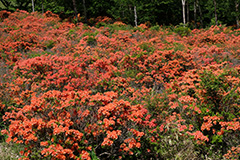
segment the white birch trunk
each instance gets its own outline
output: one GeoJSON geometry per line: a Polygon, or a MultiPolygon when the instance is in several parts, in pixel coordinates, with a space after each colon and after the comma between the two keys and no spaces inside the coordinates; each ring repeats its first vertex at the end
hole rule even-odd
{"type": "Polygon", "coordinates": [[[185,9],[186,0],[182,0],[182,4],[183,14],[183,20],[184,28],[186,23],[185,9]]]}
{"type": "Polygon", "coordinates": [[[134,6],[134,15],[135,19],[134,20],[136,28],[137,26],[137,13],[136,6],[134,6]]]}
{"type": "Polygon", "coordinates": [[[34,0],[32,0],[32,10],[34,13],[34,0]]]}

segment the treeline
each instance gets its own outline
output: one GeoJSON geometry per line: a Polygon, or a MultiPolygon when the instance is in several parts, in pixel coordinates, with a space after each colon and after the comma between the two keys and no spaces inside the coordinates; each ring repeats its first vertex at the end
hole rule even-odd
{"type": "Polygon", "coordinates": [[[15,11],[16,9],[25,10],[29,12],[35,12],[33,11],[44,12],[49,10],[55,13],[70,17],[73,17],[79,14],[81,15],[81,21],[90,23],[89,19],[98,17],[99,16],[107,16],[116,20],[120,20],[128,24],[135,25],[135,26],[142,23],[148,23],[152,25],[177,25],[181,23],[187,24],[192,28],[199,28],[206,27],[213,25],[225,24],[229,26],[233,26],[239,28],[239,6],[240,0],[106,0],[58,0],[0,0],[0,8],[1,10],[5,9],[11,11],[15,11]]]}

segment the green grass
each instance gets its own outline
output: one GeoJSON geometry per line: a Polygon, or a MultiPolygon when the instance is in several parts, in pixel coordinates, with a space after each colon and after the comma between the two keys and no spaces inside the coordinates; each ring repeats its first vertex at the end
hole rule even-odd
{"type": "Polygon", "coordinates": [[[21,145],[17,144],[13,144],[11,143],[9,144],[5,142],[1,142],[0,145],[0,154],[1,160],[16,160],[21,157],[19,153],[22,148],[23,150],[23,147],[21,145]]]}

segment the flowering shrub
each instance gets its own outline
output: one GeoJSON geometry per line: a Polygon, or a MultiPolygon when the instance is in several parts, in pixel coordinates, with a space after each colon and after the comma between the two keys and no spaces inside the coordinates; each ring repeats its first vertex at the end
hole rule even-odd
{"type": "Polygon", "coordinates": [[[239,129],[239,98],[240,87],[239,66],[239,30],[232,31],[225,27],[213,27],[209,29],[188,31],[188,36],[180,36],[176,33],[160,27],[156,29],[149,28],[144,24],[134,28],[119,22],[114,23],[108,17],[100,17],[94,21],[98,26],[87,26],[81,23],[74,24],[67,22],[60,22],[59,16],[47,11],[45,14],[29,13],[19,10],[13,13],[5,11],[0,11],[0,86],[1,134],[7,137],[6,142],[20,143],[26,147],[21,151],[22,159],[85,159],[149,159],[169,159],[176,157],[183,159],[195,158],[199,159],[208,157],[213,159],[232,158],[239,156],[239,129]]]}
{"type": "Polygon", "coordinates": [[[187,125],[192,126],[190,130],[186,130],[187,134],[193,137],[202,148],[207,148],[202,150],[206,151],[205,155],[211,154],[210,148],[214,155],[220,148],[221,150],[217,158],[222,158],[223,154],[229,149],[239,144],[239,133],[240,129],[239,122],[239,116],[240,112],[239,107],[239,93],[238,89],[240,84],[239,81],[239,67],[234,69],[229,69],[225,67],[226,63],[209,65],[198,70],[192,70],[186,73],[183,77],[179,78],[176,82],[171,84],[170,87],[175,95],[175,97],[170,99],[169,106],[173,113],[179,113],[187,125]]]}
{"type": "Polygon", "coordinates": [[[108,155],[99,154],[99,157],[117,157],[123,154],[133,154],[132,149],[141,147],[141,137],[144,136],[144,132],[138,131],[139,125],[143,125],[142,119],[146,110],[139,105],[131,106],[128,101],[118,100],[114,100],[117,95],[113,92],[107,92],[102,95],[101,94],[91,95],[91,93],[87,91],[80,91],[76,92],[72,91],[59,91],[53,90],[45,92],[41,95],[32,95],[30,99],[30,103],[22,108],[16,108],[17,111],[7,112],[6,113],[3,119],[6,120],[11,119],[11,123],[8,130],[2,130],[3,133],[8,135],[7,143],[11,141],[18,143],[24,143],[26,146],[26,150],[21,154],[33,160],[39,154],[43,157],[50,157],[60,159],[66,159],[66,157],[76,159],[80,158],[88,160],[90,151],[105,153],[108,155]]]}

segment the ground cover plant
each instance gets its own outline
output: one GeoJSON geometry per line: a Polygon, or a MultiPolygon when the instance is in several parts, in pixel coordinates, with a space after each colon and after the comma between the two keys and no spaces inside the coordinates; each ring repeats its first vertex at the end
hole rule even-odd
{"type": "Polygon", "coordinates": [[[95,26],[88,26],[81,23],[75,24],[67,22],[61,22],[58,16],[50,12],[43,14],[26,12],[19,10],[13,13],[5,11],[0,11],[0,91],[1,127],[1,138],[10,143],[15,143],[24,146],[20,153],[23,159],[167,159],[238,159],[240,155],[240,56],[240,30],[234,30],[221,26],[213,26],[207,29],[188,30],[188,35],[179,34],[177,29],[164,29],[159,26],[148,28],[144,23],[134,28],[121,22],[101,21],[95,26]]]}

